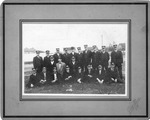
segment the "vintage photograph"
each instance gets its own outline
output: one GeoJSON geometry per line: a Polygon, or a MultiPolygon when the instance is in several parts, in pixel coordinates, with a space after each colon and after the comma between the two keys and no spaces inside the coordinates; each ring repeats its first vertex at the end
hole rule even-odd
{"type": "Polygon", "coordinates": [[[91,22],[88,23],[84,22],[78,23],[54,22],[56,23],[48,22],[22,22],[22,91],[23,95],[58,95],[62,94],[67,95],[84,95],[115,96],[127,95],[127,88],[128,84],[127,81],[128,71],[127,73],[128,65],[128,38],[128,23],[120,22],[106,22],[108,23],[98,22],[95,23],[91,22]]]}

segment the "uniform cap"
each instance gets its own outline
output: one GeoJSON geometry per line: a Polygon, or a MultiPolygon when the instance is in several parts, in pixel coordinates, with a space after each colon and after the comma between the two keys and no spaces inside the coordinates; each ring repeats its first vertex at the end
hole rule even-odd
{"type": "Polygon", "coordinates": [[[78,50],[81,50],[81,47],[77,47],[78,50]]]}
{"type": "Polygon", "coordinates": [[[50,51],[48,50],[46,50],[46,53],[50,53],[50,51]]]}

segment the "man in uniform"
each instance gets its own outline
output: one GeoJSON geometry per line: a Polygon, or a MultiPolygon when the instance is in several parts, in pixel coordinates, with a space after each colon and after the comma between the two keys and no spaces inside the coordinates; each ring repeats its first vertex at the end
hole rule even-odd
{"type": "Polygon", "coordinates": [[[84,71],[88,70],[87,69],[87,67],[90,63],[91,65],[91,60],[92,54],[90,50],[88,50],[88,45],[84,45],[85,50],[83,51],[83,55],[84,67],[84,71]]]}
{"type": "Polygon", "coordinates": [[[40,52],[41,51],[36,51],[37,57],[36,55],[33,59],[33,65],[37,72],[38,73],[42,72],[43,66],[43,60],[41,56],[39,56],[40,52]]]}
{"type": "Polygon", "coordinates": [[[107,48],[104,46],[102,46],[101,59],[101,64],[103,69],[107,71],[108,69],[108,65],[109,57],[109,53],[105,51],[107,50],[104,50],[107,48]]]}
{"type": "Polygon", "coordinates": [[[107,82],[112,83],[112,82],[116,82],[123,83],[123,82],[120,78],[118,71],[118,69],[116,68],[114,63],[112,61],[111,66],[112,67],[108,68],[107,75],[107,82]]]}
{"type": "Polygon", "coordinates": [[[56,48],[56,53],[54,55],[54,59],[55,63],[58,63],[58,58],[61,58],[62,60],[63,56],[60,52],[60,49],[58,48],[56,48]]]}
{"type": "Polygon", "coordinates": [[[83,71],[83,62],[84,64],[83,57],[83,53],[81,51],[81,47],[76,48],[78,49],[77,57],[78,63],[78,64],[81,68],[83,71]]]}
{"type": "Polygon", "coordinates": [[[70,60],[69,62],[70,58],[68,57],[70,57],[68,53],[68,52],[67,48],[64,49],[65,53],[63,55],[63,63],[64,61],[66,65],[70,65],[69,64],[70,60]]]}
{"type": "Polygon", "coordinates": [[[76,76],[77,71],[78,67],[78,64],[74,56],[73,56],[71,61],[69,65],[70,69],[70,71],[73,77],[75,78],[76,76]]]}
{"type": "Polygon", "coordinates": [[[100,63],[100,59],[101,55],[100,57],[100,52],[97,51],[96,45],[93,46],[92,59],[92,66],[94,71],[98,70],[97,69],[97,67],[100,63]]]}
{"type": "Polygon", "coordinates": [[[78,61],[77,58],[77,53],[75,53],[75,48],[73,47],[71,47],[70,60],[71,63],[72,57],[75,57],[76,61],[78,61]]]}
{"type": "Polygon", "coordinates": [[[44,67],[46,67],[46,74],[48,78],[49,80],[50,78],[50,54],[49,56],[50,52],[49,50],[46,50],[46,56],[44,58],[44,67]]]}
{"type": "Polygon", "coordinates": [[[117,44],[115,44],[114,45],[113,44],[114,50],[111,54],[111,63],[114,63],[116,68],[118,69],[119,75],[122,80],[122,66],[123,60],[123,56],[121,51],[117,50],[117,44]]]}

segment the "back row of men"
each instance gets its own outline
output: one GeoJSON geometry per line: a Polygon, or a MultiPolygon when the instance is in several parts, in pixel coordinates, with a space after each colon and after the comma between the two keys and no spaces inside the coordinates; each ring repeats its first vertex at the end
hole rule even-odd
{"type": "MultiPolygon", "coordinates": [[[[44,57],[44,61],[42,58],[39,51],[36,51],[37,56],[33,58],[33,65],[35,69],[37,72],[38,73],[42,72],[44,66],[46,69],[46,73],[47,75],[53,73],[53,70],[55,66],[58,73],[58,74],[63,75],[63,74],[67,65],[68,67],[69,65],[70,71],[75,73],[78,69],[80,66],[83,72],[87,71],[87,66],[90,65],[92,66],[93,71],[95,71],[98,69],[98,65],[101,65],[103,69],[107,71],[108,69],[108,62],[110,58],[109,55],[109,53],[105,51],[106,47],[104,46],[102,46],[102,51],[98,51],[96,47],[97,46],[93,46],[93,51],[88,50],[88,45],[84,45],[85,50],[82,53],[80,47],[76,48],[78,49],[78,53],[75,52],[75,48],[73,47],[71,47],[71,53],[69,54],[66,48],[64,54],[61,54],[59,48],[56,48],[56,53],[52,56],[50,56],[50,51],[47,50],[46,52],[46,56],[44,57]]],[[[122,70],[123,56],[121,51],[117,50],[117,44],[113,45],[114,49],[115,50],[111,52],[111,63],[115,63],[114,64],[117,69],[119,73],[120,78],[122,79],[122,70]]]]}

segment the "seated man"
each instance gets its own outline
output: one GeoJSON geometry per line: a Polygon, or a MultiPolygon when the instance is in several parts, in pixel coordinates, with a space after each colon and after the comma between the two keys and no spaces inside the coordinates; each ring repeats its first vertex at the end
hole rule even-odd
{"type": "Polygon", "coordinates": [[[118,68],[116,68],[114,63],[111,63],[111,67],[109,69],[108,67],[107,76],[107,80],[109,83],[114,82],[118,82],[122,83],[121,79],[120,78],[119,73],[117,69],[118,68]]]}
{"type": "Polygon", "coordinates": [[[60,84],[63,80],[64,73],[66,66],[66,65],[63,61],[62,63],[62,58],[59,57],[58,60],[58,64],[57,62],[56,67],[58,75],[59,82],[60,84]]]}
{"type": "Polygon", "coordinates": [[[65,83],[72,83],[73,82],[73,78],[71,73],[70,70],[69,66],[66,66],[66,70],[64,74],[64,77],[65,83]]]}
{"type": "Polygon", "coordinates": [[[88,82],[93,82],[94,79],[93,78],[94,73],[92,69],[92,67],[93,66],[89,65],[88,64],[87,69],[85,72],[85,80],[83,81],[88,82]]]}
{"type": "Polygon", "coordinates": [[[99,65],[97,71],[95,73],[95,79],[101,84],[104,82],[105,78],[105,73],[104,68],[103,70],[101,65],[99,65]]]}
{"type": "Polygon", "coordinates": [[[69,65],[70,69],[70,71],[73,77],[74,77],[75,79],[76,75],[78,68],[78,64],[74,56],[73,56],[69,65]]]}
{"type": "Polygon", "coordinates": [[[46,84],[44,83],[46,82],[48,78],[46,72],[46,67],[43,67],[43,69],[41,73],[39,73],[40,81],[38,81],[42,84],[46,84]],[[40,76],[41,76],[41,77],[40,78],[40,76]]]}
{"type": "Polygon", "coordinates": [[[42,76],[42,73],[37,73],[36,69],[34,68],[32,68],[32,74],[30,76],[29,81],[26,86],[30,88],[30,87],[34,87],[42,85],[40,84],[45,82],[44,77],[44,73],[42,76]],[[41,80],[42,80],[42,81],[41,82],[41,80]]]}
{"type": "Polygon", "coordinates": [[[58,76],[57,71],[55,66],[53,69],[53,72],[51,76],[52,78],[51,77],[51,82],[54,83],[57,81],[58,81],[58,76]]]}
{"type": "Polygon", "coordinates": [[[78,67],[78,71],[77,74],[76,79],[78,83],[82,83],[81,80],[83,80],[83,75],[81,67],[78,67]]]}

